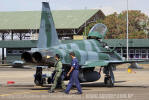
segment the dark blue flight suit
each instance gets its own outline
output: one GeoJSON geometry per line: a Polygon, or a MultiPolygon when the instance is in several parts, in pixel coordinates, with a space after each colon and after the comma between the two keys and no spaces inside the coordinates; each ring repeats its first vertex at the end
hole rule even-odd
{"type": "Polygon", "coordinates": [[[70,80],[65,91],[65,93],[69,93],[70,90],[73,84],[75,84],[78,91],[78,93],[80,93],[81,95],[82,91],[78,77],[79,75],[79,63],[77,58],[74,58],[72,61],[71,66],[74,67],[74,68],[70,75],[70,80]]]}

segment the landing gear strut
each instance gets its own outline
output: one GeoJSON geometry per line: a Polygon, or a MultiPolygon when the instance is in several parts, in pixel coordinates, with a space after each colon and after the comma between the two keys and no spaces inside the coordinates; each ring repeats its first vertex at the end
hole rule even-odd
{"type": "Polygon", "coordinates": [[[113,87],[114,85],[115,80],[112,68],[112,66],[110,65],[106,67],[105,66],[103,71],[105,75],[104,82],[105,86],[109,87],[113,87]]]}
{"type": "Polygon", "coordinates": [[[36,74],[34,75],[35,79],[34,77],[34,83],[38,86],[42,86],[44,84],[45,80],[46,79],[42,77],[42,67],[37,67],[36,70],[36,74]]]}

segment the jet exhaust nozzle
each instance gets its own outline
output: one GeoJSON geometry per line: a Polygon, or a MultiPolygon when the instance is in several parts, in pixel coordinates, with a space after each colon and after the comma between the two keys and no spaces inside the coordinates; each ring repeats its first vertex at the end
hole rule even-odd
{"type": "Polygon", "coordinates": [[[41,62],[42,60],[42,54],[40,52],[36,52],[32,54],[33,61],[37,62],[41,62]]]}
{"type": "Polygon", "coordinates": [[[29,52],[25,52],[21,55],[21,59],[22,59],[26,62],[32,62],[32,54],[29,52]]]}

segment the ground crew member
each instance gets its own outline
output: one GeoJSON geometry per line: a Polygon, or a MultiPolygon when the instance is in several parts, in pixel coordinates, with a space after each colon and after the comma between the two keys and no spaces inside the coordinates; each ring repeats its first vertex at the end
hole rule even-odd
{"type": "Polygon", "coordinates": [[[75,56],[74,52],[71,52],[70,55],[72,59],[71,68],[67,74],[67,78],[70,74],[70,79],[66,89],[65,92],[67,94],[69,94],[69,92],[73,84],[75,84],[77,88],[78,92],[75,94],[82,94],[82,91],[78,77],[79,75],[79,64],[78,60],[75,56]]]}
{"type": "Polygon", "coordinates": [[[47,92],[52,93],[53,93],[55,88],[56,88],[57,84],[59,79],[61,79],[61,88],[62,87],[65,91],[66,87],[63,80],[61,78],[62,71],[62,63],[60,59],[60,55],[58,54],[55,55],[56,62],[54,66],[55,66],[55,70],[56,72],[54,76],[54,81],[53,85],[52,85],[50,90],[47,92]]]}

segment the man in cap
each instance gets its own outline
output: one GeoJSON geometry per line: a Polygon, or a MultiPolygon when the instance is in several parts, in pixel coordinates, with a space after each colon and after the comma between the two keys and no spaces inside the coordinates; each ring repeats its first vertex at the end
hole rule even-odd
{"type": "Polygon", "coordinates": [[[69,94],[69,92],[73,84],[75,84],[77,88],[78,92],[75,94],[82,94],[82,91],[78,77],[79,75],[79,63],[77,57],[76,59],[75,54],[76,53],[72,52],[70,53],[69,53],[72,59],[71,68],[67,74],[67,77],[70,76],[70,78],[69,82],[65,91],[66,94],[69,94]]]}

